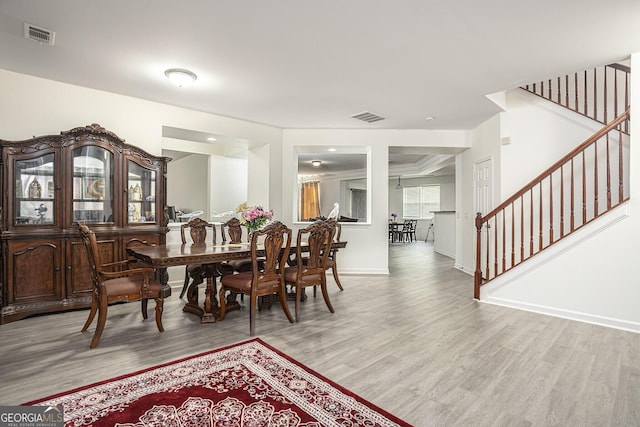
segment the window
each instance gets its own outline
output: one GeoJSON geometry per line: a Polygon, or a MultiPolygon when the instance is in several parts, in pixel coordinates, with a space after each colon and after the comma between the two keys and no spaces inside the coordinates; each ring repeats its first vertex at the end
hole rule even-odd
{"type": "Polygon", "coordinates": [[[431,219],[434,211],[440,210],[440,185],[425,185],[427,186],[407,187],[403,188],[403,218],[422,219],[431,219]]]}

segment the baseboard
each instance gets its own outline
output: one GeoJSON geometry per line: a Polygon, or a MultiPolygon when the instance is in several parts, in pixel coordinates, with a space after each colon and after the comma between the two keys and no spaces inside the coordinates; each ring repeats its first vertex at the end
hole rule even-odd
{"type": "Polygon", "coordinates": [[[496,305],[513,308],[546,315],[607,327],[638,333],[640,333],[640,323],[624,320],[564,309],[539,305],[506,299],[493,297],[489,297],[485,300],[480,302],[496,305]]]}
{"type": "Polygon", "coordinates": [[[454,268],[471,276],[475,275],[474,274],[474,270],[470,268],[468,268],[460,264],[456,263],[454,264],[454,268]]]}
{"type": "Polygon", "coordinates": [[[574,311],[560,307],[548,306],[543,304],[537,304],[516,299],[511,295],[509,299],[496,296],[494,292],[515,282],[521,277],[543,266],[549,261],[554,259],[578,245],[626,218],[630,216],[630,204],[626,202],[556,244],[536,255],[529,260],[482,286],[480,290],[480,301],[492,304],[504,306],[572,320],[640,333],[640,323],[632,321],[619,319],[590,313],[574,311]]]}
{"type": "Polygon", "coordinates": [[[456,259],[455,253],[450,253],[450,252],[439,249],[435,249],[434,247],[434,252],[435,252],[448,257],[456,259]]]}
{"type": "MultiPolygon", "coordinates": [[[[339,273],[340,276],[357,275],[389,275],[390,273],[388,269],[381,268],[379,269],[352,269],[340,268],[339,273]]],[[[183,286],[183,279],[179,279],[181,280],[169,281],[168,283],[172,290],[181,291],[183,286]]],[[[327,273],[330,275],[331,273],[327,273]]]]}
{"type": "Polygon", "coordinates": [[[390,275],[388,268],[382,268],[360,269],[355,269],[343,268],[341,267],[338,271],[340,276],[345,275],[390,275]]]}

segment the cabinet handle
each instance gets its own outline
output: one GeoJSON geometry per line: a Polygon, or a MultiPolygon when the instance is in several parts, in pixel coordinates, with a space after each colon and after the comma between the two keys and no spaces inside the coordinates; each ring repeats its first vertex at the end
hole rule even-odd
{"type": "Polygon", "coordinates": [[[59,267],[55,267],[54,271],[56,272],[60,272],[61,268],[58,266],[59,267]]]}

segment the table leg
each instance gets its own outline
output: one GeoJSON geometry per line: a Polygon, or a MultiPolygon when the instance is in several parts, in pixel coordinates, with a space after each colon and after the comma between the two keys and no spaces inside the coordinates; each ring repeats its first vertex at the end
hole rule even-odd
{"type": "Polygon", "coordinates": [[[202,318],[204,313],[204,309],[199,305],[199,299],[198,295],[199,291],[198,286],[199,284],[203,283],[204,268],[200,267],[191,271],[191,282],[188,287],[187,292],[187,302],[183,308],[184,312],[195,314],[202,318]]]}
{"type": "MultiPolygon", "coordinates": [[[[191,274],[192,280],[187,290],[187,302],[183,308],[183,311],[198,315],[201,319],[201,323],[214,323],[219,316],[220,310],[217,297],[217,293],[216,278],[229,273],[223,269],[219,263],[203,265],[199,268],[193,270],[191,274]],[[198,285],[203,283],[206,278],[205,299],[203,305],[199,305],[198,292],[198,285]]],[[[239,303],[234,300],[227,303],[227,311],[238,310],[240,307],[239,303]]]]}
{"type": "Polygon", "coordinates": [[[156,279],[161,283],[162,287],[161,294],[163,298],[168,298],[171,294],[171,288],[167,281],[169,276],[166,268],[158,268],[156,271],[156,279]]]}
{"type": "Polygon", "coordinates": [[[219,313],[219,308],[216,296],[217,293],[215,281],[216,277],[216,264],[209,264],[205,266],[206,271],[205,274],[207,284],[205,290],[205,296],[204,311],[201,319],[201,323],[214,323],[219,313]]]}

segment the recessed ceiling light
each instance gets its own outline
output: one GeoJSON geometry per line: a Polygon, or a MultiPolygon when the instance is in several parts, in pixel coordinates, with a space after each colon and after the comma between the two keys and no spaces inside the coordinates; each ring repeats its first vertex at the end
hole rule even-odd
{"type": "Polygon", "coordinates": [[[312,160],[311,163],[313,167],[318,167],[320,166],[322,162],[319,160],[312,160]]]}
{"type": "Polygon", "coordinates": [[[207,141],[216,141],[216,138],[214,137],[209,137],[208,136],[207,141]]]}
{"type": "Polygon", "coordinates": [[[333,147],[332,147],[328,149],[329,152],[333,152],[337,151],[337,149],[333,147]]]}
{"type": "Polygon", "coordinates": [[[190,71],[185,69],[180,69],[175,68],[171,69],[166,69],[165,74],[170,81],[179,87],[189,87],[194,83],[197,78],[196,74],[190,71]]]}
{"type": "Polygon", "coordinates": [[[431,121],[436,119],[436,117],[432,116],[428,116],[424,119],[427,121],[431,121]]]}

